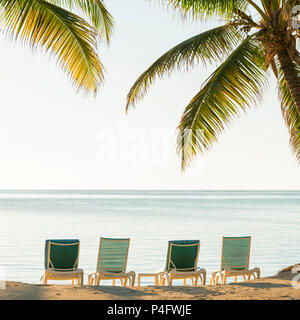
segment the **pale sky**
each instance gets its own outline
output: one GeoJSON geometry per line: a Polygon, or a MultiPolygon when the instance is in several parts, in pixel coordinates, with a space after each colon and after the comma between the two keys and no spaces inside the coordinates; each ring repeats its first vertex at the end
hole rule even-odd
{"type": "Polygon", "coordinates": [[[3,35],[0,39],[0,46],[2,62],[0,84],[1,94],[0,141],[1,150],[0,165],[0,189],[169,189],[300,189],[300,170],[289,146],[289,136],[282,117],[275,84],[272,80],[261,104],[234,122],[207,156],[198,158],[194,166],[184,174],[180,173],[179,160],[176,156],[175,131],[185,106],[196,93],[213,68],[206,69],[199,63],[191,73],[174,73],[170,79],[158,80],[134,111],[125,116],[126,96],[135,79],[156,59],[174,45],[213,26],[212,23],[183,23],[166,9],[142,0],[111,0],[106,3],[117,23],[111,45],[108,49],[103,42],[99,47],[99,54],[106,68],[106,81],[96,98],[78,95],[63,72],[56,66],[55,61],[41,53],[33,55],[29,49],[7,41],[3,35]]]}

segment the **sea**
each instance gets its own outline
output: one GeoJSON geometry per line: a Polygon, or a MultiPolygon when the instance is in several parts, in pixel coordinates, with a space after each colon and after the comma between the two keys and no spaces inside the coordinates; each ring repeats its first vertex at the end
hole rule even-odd
{"type": "MultiPolygon", "coordinates": [[[[250,191],[240,190],[213,191],[209,190],[14,190],[0,190],[0,278],[4,280],[38,284],[44,270],[44,248],[46,239],[80,239],[80,248],[79,267],[84,270],[85,284],[88,274],[95,271],[100,237],[123,238],[130,238],[130,245],[127,270],[139,273],[149,273],[163,271],[165,264],[168,240],[200,239],[199,267],[206,269],[208,275],[220,268],[222,236],[252,236],[250,267],[261,267],[261,276],[272,276],[283,268],[300,262],[300,191],[286,190],[254,190],[250,191]]],[[[153,285],[152,279],[145,278],[142,285],[153,285]]],[[[112,284],[108,281],[102,284],[112,284]]]]}

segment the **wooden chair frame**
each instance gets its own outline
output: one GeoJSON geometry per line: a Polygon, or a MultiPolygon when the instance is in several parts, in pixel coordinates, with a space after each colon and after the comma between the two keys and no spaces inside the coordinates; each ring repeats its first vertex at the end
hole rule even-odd
{"type": "Polygon", "coordinates": [[[245,281],[249,281],[252,275],[254,279],[260,278],[260,268],[256,267],[252,269],[249,269],[250,255],[251,241],[252,237],[224,237],[224,235],[222,239],[222,243],[221,264],[220,271],[218,271],[211,273],[210,280],[210,285],[214,285],[218,284],[219,280],[221,281],[221,284],[226,284],[227,279],[230,277],[234,277],[234,281],[236,284],[238,276],[242,276],[244,280],[245,281]],[[249,239],[249,244],[247,261],[245,265],[239,266],[223,267],[224,255],[224,242],[225,238],[228,239],[232,240],[236,240],[249,239]]]}
{"type": "Polygon", "coordinates": [[[126,272],[128,257],[130,242],[130,238],[119,239],[107,238],[100,237],[100,241],[99,245],[98,256],[96,267],[96,272],[89,274],[88,279],[88,285],[100,285],[100,281],[103,280],[113,280],[113,286],[115,286],[116,282],[116,280],[120,280],[121,286],[127,286],[127,281],[131,287],[133,287],[135,283],[135,281],[136,275],[134,271],[126,272]],[[105,271],[105,268],[100,266],[100,268],[97,266],[101,265],[100,252],[101,254],[101,245],[102,239],[114,241],[113,242],[119,241],[124,242],[124,241],[128,241],[128,245],[126,257],[124,263],[122,272],[115,272],[117,273],[105,271]]]}
{"type": "Polygon", "coordinates": [[[172,264],[174,268],[168,271],[159,272],[158,275],[160,285],[164,286],[166,281],[168,286],[172,285],[173,280],[183,280],[183,285],[186,285],[186,280],[191,280],[193,286],[197,286],[199,280],[201,285],[205,285],[206,281],[206,270],[202,268],[197,268],[198,261],[200,248],[200,241],[192,244],[179,244],[171,242],[168,253],[168,269],[172,264]],[[171,259],[171,254],[173,246],[182,247],[193,246],[197,246],[197,252],[194,264],[194,267],[182,269],[177,269],[171,259]]]}
{"type": "Polygon", "coordinates": [[[47,284],[49,279],[50,280],[72,280],[72,284],[73,286],[75,281],[76,281],[78,285],[82,285],[84,280],[84,273],[82,269],[78,269],[79,259],[80,246],[80,242],[76,243],[57,243],[50,241],[48,242],[47,261],[47,265],[44,274],[41,279],[43,282],[43,284],[47,284]],[[78,245],[78,249],[77,258],[74,264],[73,268],[67,269],[62,269],[54,268],[50,258],[51,246],[54,245],[65,246],[78,245]]]}

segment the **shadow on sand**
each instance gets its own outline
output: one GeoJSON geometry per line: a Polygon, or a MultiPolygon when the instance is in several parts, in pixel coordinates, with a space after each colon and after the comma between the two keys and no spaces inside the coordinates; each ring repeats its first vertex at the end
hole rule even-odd
{"type": "Polygon", "coordinates": [[[212,288],[213,289],[208,289],[207,287],[199,286],[194,287],[190,286],[164,286],[160,287],[157,287],[166,292],[179,293],[195,295],[211,295],[213,296],[222,295],[222,293],[217,291],[212,288]]]}
{"type": "Polygon", "coordinates": [[[141,291],[137,289],[132,289],[127,287],[123,287],[115,286],[116,287],[110,286],[86,286],[87,289],[95,294],[101,294],[103,293],[108,294],[119,297],[119,298],[123,297],[124,299],[128,299],[129,296],[132,299],[143,296],[154,296],[157,294],[148,292],[141,291]]]}
{"type": "Polygon", "coordinates": [[[260,283],[254,282],[256,283],[248,282],[242,282],[238,283],[235,283],[227,284],[233,286],[238,286],[251,288],[264,289],[281,288],[287,288],[292,286],[287,284],[270,283],[264,282],[260,283]]]}
{"type": "Polygon", "coordinates": [[[4,290],[4,295],[3,299],[6,300],[39,300],[44,299],[43,289],[43,285],[29,285],[25,287],[19,288],[18,289],[19,285],[15,284],[11,286],[13,286],[13,290],[9,290],[11,291],[10,293],[6,295],[4,290]]]}

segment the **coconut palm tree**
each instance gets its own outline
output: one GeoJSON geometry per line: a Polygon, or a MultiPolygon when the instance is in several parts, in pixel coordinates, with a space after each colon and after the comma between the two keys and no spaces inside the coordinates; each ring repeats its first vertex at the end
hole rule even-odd
{"type": "Polygon", "coordinates": [[[279,98],[281,102],[282,112],[290,134],[290,144],[298,162],[300,162],[300,56],[296,46],[300,35],[297,11],[300,1],[286,0],[160,0],[173,8],[182,12],[184,16],[191,16],[195,19],[202,19],[218,17],[225,21],[222,25],[193,37],[175,46],[154,62],[135,82],[128,95],[126,110],[144,96],[151,84],[158,78],[168,75],[175,69],[189,69],[195,66],[198,61],[204,64],[215,62],[219,62],[219,66],[203,84],[199,92],[194,96],[186,107],[179,123],[177,147],[182,160],[181,164],[183,170],[194,160],[196,155],[204,153],[217,141],[218,137],[229,124],[250,106],[255,104],[260,96],[270,74],[269,69],[275,76],[278,83],[279,98]]]}
{"type": "Polygon", "coordinates": [[[91,91],[95,92],[104,79],[103,74],[103,67],[96,53],[97,45],[97,40],[101,37],[105,37],[108,43],[111,36],[113,24],[113,20],[106,8],[102,0],[0,0],[1,20],[1,28],[10,39],[18,40],[25,44],[29,45],[34,51],[40,47],[46,51],[56,56],[57,62],[60,66],[69,76],[76,88],[85,92],[91,91]],[[83,18],[73,12],[85,15],[83,18]]]}

